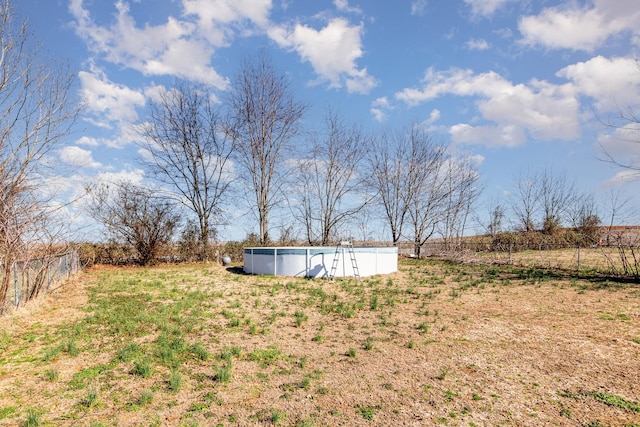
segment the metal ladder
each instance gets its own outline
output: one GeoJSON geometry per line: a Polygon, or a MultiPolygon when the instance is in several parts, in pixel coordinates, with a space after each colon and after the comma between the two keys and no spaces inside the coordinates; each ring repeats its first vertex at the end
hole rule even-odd
{"type": "Polygon", "coordinates": [[[355,254],[351,240],[346,241],[341,241],[336,247],[332,264],[329,276],[334,281],[341,253],[343,252],[346,247],[350,258],[352,268],[355,278],[359,279],[360,277],[359,271],[355,254]]]}

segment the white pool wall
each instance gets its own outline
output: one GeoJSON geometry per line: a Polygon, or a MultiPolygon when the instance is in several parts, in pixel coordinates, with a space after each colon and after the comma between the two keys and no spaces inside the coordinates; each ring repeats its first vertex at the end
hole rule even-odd
{"type": "MultiPolygon", "coordinates": [[[[243,249],[244,272],[249,274],[283,276],[320,278],[329,276],[337,247],[251,247],[243,249]]],[[[388,274],[398,271],[398,254],[397,247],[369,247],[361,246],[353,248],[360,277],[372,276],[379,274],[388,274]]],[[[339,248],[339,257],[335,277],[353,277],[354,273],[348,248],[339,248]]]]}

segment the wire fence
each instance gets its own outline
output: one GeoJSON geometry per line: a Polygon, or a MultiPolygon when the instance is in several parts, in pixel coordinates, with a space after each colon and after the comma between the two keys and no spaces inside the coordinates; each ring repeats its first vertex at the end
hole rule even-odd
{"type": "MultiPolygon", "coordinates": [[[[0,314],[5,312],[10,307],[18,307],[28,301],[36,298],[41,294],[53,290],[55,285],[70,277],[79,271],[79,256],[76,250],[62,254],[27,260],[18,260],[13,262],[10,269],[9,286],[6,295],[5,301],[0,301],[0,314]]],[[[1,272],[6,270],[3,267],[0,271],[0,279],[4,279],[1,272]]]]}
{"type": "MultiPolygon", "coordinates": [[[[606,245],[574,246],[547,244],[541,244],[533,248],[524,249],[513,244],[494,245],[481,242],[458,242],[454,243],[434,241],[428,242],[420,248],[420,257],[444,257],[488,264],[507,264],[522,267],[559,269],[580,272],[591,271],[629,277],[640,278],[640,244],[625,243],[606,245]]],[[[399,246],[399,255],[410,257],[415,257],[415,251],[413,245],[405,242],[399,246]]]]}

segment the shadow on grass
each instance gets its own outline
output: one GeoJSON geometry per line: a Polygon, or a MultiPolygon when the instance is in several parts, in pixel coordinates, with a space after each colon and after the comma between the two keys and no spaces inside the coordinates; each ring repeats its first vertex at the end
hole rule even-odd
{"type": "Polygon", "coordinates": [[[242,266],[231,266],[226,268],[226,270],[230,273],[240,275],[249,275],[249,274],[244,272],[244,267],[242,266]]]}

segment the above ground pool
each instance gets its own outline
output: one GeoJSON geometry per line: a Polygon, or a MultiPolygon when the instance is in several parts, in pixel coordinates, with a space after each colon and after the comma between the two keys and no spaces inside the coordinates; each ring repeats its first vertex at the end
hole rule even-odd
{"type": "MultiPolygon", "coordinates": [[[[349,247],[322,247],[256,247],[244,248],[243,254],[244,264],[244,272],[251,274],[318,278],[329,277],[338,251],[335,273],[335,277],[355,277],[351,253],[349,247]]],[[[354,246],[352,249],[355,262],[360,277],[370,276],[378,274],[389,274],[397,271],[398,259],[397,247],[374,247],[354,246]]]]}

